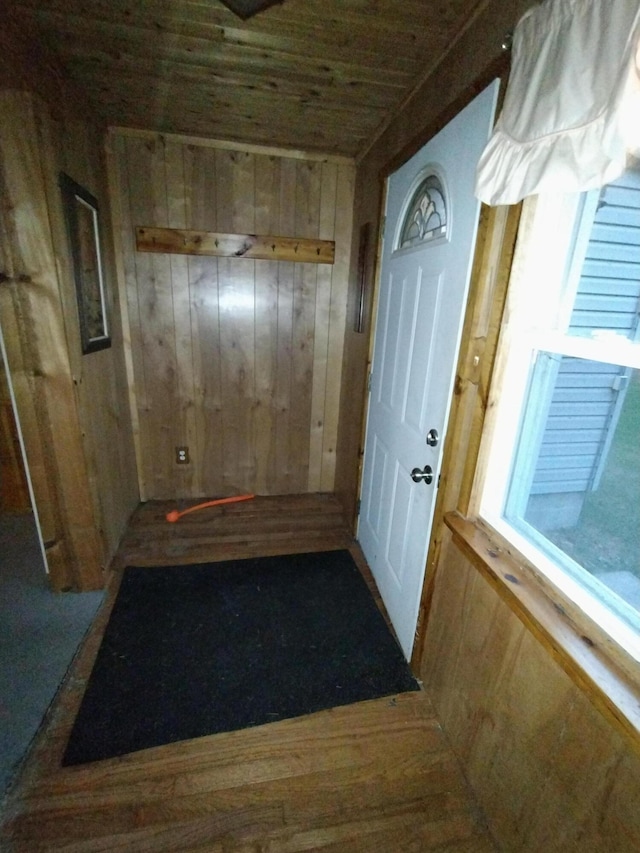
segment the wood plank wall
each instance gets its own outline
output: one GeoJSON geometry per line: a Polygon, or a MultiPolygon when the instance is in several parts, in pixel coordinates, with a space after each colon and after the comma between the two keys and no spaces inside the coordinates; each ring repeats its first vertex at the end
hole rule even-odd
{"type": "Polygon", "coordinates": [[[122,255],[122,279],[130,389],[141,492],[144,499],[173,499],[246,493],[272,494],[333,491],[352,215],[354,165],[346,159],[298,156],[255,148],[241,149],[196,139],[117,131],[110,138],[112,182],[116,204],[114,224],[122,255]],[[333,265],[136,253],[133,230],[137,226],[168,227],[336,240],[336,257],[333,265]],[[190,464],[175,464],[175,447],[189,447],[190,464]]]}
{"type": "Polygon", "coordinates": [[[102,130],[86,118],[91,114],[81,96],[68,85],[50,57],[43,59],[26,34],[15,31],[8,20],[0,30],[0,175],[3,203],[0,213],[0,317],[37,506],[53,587],[81,589],[101,587],[104,569],[116,549],[129,516],[138,501],[137,485],[115,278],[102,130]],[[87,356],[81,356],[75,289],[58,181],[62,169],[98,198],[103,224],[102,243],[108,310],[112,323],[113,347],[87,356]]]}
{"type": "Polygon", "coordinates": [[[24,92],[0,91],[0,151],[3,188],[10,206],[3,217],[5,248],[0,314],[28,457],[53,585],[57,588],[89,589],[103,586],[103,571],[118,545],[127,520],[138,499],[120,331],[112,270],[114,265],[108,225],[109,216],[103,158],[102,133],[57,107],[55,117],[42,99],[24,92]],[[104,219],[103,246],[109,317],[113,318],[113,348],[82,356],[74,282],[58,179],[62,169],[99,198],[104,219]]]}
{"type": "Polygon", "coordinates": [[[67,342],[82,434],[83,448],[92,500],[103,551],[102,564],[106,567],[118,546],[129,517],[139,500],[130,413],[128,407],[127,388],[113,242],[110,226],[110,207],[103,130],[76,118],[56,119],[48,115],[42,120],[44,145],[52,152],[46,166],[48,177],[47,190],[53,239],[61,274],[67,342]],[[110,348],[86,355],[81,354],[74,283],[65,224],[62,215],[58,177],[62,170],[97,198],[100,210],[102,247],[107,307],[112,343],[110,348]]]}
{"type": "Polygon", "coordinates": [[[422,677],[444,727],[451,739],[487,815],[491,829],[503,848],[514,853],[538,853],[543,850],[567,853],[631,853],[640,849],[640,759],[622,735],[614,729],[452,542],[447,531],[427,632],[422,677]]]}
{"type": "Polygon", "coordinates": [[[30,512],[31,504],[26,476],[9,387],[8,380],[3,360],[0,356],[0,513],[15,514],[24,514],[30,512]]]}

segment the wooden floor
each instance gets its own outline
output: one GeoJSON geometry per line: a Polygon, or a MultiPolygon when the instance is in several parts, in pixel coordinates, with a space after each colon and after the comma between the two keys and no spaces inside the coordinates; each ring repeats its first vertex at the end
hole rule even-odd
{"type": "Polygon", "coordinates": [[[431,851],[470,853],[495,850],[474,800],[424,692],[384,698],[259,727],[187,741],[89,765],[61,769],[61,756],[117,590],[122,565],[157,565],[239,558],[257,555],[348,548],[368,576],[362,554],[352,540],[333,496],[266,498],[197,512],[172,525],[163,520],[169,504],[145,504],[135,513],[120,550],[107,601],[83,647],[5,807],[0,848],[7,851],[197,851],[212,853],[292,853],[302,851],[393,853],[431,851]]]}

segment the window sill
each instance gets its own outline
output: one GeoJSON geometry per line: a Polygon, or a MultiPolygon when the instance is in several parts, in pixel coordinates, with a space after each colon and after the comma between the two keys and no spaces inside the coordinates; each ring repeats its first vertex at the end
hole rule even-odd
{"type": "Polygon", "coordinates": [[[613,725],[631,741],[634,749],[640,754],[640,667],[629,655],[612,641],[610,637],[565,597],[497,532],[477,521],[465,518],[457,512],[449,512],[444,519],[453,536],[454,543],[498,593],[503,600],[613,725]]]}

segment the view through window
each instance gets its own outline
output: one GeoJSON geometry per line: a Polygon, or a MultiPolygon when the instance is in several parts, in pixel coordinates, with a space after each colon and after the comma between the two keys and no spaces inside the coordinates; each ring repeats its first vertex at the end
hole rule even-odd
{"type": "MultiPolygon", "coordinates": [[[[523,390],[512,432],[513,455],[501,491],[488,482],[489,504],[496,504],[500,518],[637,631],[640,625],[640,171],[632,169],[611,185],[581,196],[556,285],[540,282],[540,300],[534,321],[522,320],[523,335],[515,335],[513,356],[526,372],[518,377],[523,390]]],[[[507,382],[500,408],[513,407],[514,376],[511,387],[507,382]]],[[[553,223],[546,234],[553,234],[553,223]]]]}

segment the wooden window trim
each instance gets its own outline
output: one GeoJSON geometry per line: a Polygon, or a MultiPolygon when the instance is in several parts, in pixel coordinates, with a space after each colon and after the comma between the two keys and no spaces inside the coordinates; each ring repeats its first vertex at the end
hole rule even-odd
{"type": "Polygon", "coordinates": [[[557,662],[617,730],[627,738],[640,755],[640,674],[637,662],[611,639],[609,635],[559,590],[500,534],[483,521],[466,517],[455,511],[445,514],[445,523],[453,535],[453,542],[557,662]]]}

